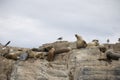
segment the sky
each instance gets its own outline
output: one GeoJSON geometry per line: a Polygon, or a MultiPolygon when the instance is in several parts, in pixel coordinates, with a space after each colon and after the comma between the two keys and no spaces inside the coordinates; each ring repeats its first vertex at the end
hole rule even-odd
{"type": "Polygon", "coordinates": [[[57,41],[58,36],[59,37],[63,37],[63,40],[69,41],[71,42],[76,41],[75,34],[81,35],[83,39],[88,42],[92,41],[93,39],[97,39],[102,43],[106,43],[106,39],[110,39],[110,43],[114,43],[118,41],[118,39],[120,36],[120,0],[0,0],[0,43],[4,44],[8,42],[9,41],[11,41],[10,45],[12,46],[25,47],[32,48],[41,46],[42,44],[49,43],[57,41]]]}

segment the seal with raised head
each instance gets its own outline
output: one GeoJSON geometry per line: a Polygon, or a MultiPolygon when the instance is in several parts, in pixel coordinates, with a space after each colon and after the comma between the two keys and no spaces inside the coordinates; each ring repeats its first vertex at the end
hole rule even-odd
{"type": "Polygon", "coordinates": [[[82,39],[82,37],[76,34],[75,33],[76,40],[77,38],[76,45],[77,49],[84,48],[88,47],[87,46],[87,45],[86,41],[82,39]]]}

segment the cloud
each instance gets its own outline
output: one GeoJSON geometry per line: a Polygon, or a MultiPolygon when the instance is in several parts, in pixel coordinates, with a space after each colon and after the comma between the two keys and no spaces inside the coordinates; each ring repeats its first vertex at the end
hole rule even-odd
{"type": "Polygon", "coordinates": [[[37,47],[42,44],[55,41],[58,37],[63,36],[64,40],[72,41],[76,40],[74,36],[77,33],[83,36],[84,39],[89,42],[90,41],[95,38],[99,39],[102,43],[106,42],[106,39],[109,38],[111,39],[111,42],[116,42],[118,37],[119,39],[120,29],[119,27],[120,23],[120,7],[119,5],[120,1],[118,0],[108,0],[110,1],[104,0],[98,0],[100,1],[92,0],[58,0],[60,1],[52,0],[22,0],[18,1],[14,0],[8,1],[10,0],[1,0],[0,3],[1,3],[0,8],[1,15],[0,16],[0,28],[1,26],[0,33],[1,43],[5,43],[8,39],[9,40],[15,41],[10,45],[25,47],[37,47]]]}

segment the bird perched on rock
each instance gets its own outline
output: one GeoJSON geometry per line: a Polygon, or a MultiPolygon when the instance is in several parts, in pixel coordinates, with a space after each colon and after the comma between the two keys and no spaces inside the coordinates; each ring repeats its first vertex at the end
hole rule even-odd
{"type": "Polygon", "coordinates": [[[56,39],[59,40],[60,40],[60,41],[64,38],[60,37],[56,39]]]}

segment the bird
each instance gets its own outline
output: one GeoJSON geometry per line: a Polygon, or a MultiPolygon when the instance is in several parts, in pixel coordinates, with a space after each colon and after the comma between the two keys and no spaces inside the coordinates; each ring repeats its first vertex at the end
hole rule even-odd
{"type": "Polygon", "coordinates": [[[58,40],[62,40],[64,38],[60,37],[58,38],[56,39],[58,40]]]}

